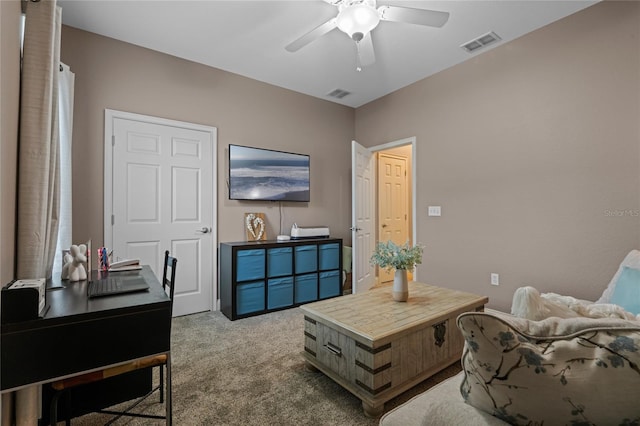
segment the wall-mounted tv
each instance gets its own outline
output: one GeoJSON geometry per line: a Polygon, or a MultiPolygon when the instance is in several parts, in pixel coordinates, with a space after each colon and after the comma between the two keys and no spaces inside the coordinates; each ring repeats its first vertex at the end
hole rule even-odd
{"type": "Polygon", "coordinates": [[[289,201],[310,202],[310,155],[299,154],[235,145],[229,145],[229,199],[234,200],[289,201]]]}

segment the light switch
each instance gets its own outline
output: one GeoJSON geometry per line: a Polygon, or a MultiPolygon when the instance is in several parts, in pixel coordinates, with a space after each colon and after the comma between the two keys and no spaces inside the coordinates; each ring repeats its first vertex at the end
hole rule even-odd
{"type": "Polygon", "coordinates": [[[491,285],[498,286],[499,284],[499,274],[497,273],[491,273],[491,285]]]}
{"type": "Polygon", "coordinates": [[[438,217],[441,216],[441,206],[429,206],[428,209],[428,216],[434,216],[438,217]]]}

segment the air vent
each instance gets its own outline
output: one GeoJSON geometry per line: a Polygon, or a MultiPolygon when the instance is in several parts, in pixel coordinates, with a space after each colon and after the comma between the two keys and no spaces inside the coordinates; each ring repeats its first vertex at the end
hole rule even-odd
{"type": "Polygon", "coordinates": [[[332,97],[339,99],[341,99],[348,95],[349,95],[352,93],[342,89],[334,89],[334,90],[327,94],[327,96],[332,97]]]}
{"type": "Polygon", "coordinates": [[[502,39],[494,32],[490,32],[461,45],[460,47],[470,53],[477,51],[479,49],[494,43],[502,39]]]}

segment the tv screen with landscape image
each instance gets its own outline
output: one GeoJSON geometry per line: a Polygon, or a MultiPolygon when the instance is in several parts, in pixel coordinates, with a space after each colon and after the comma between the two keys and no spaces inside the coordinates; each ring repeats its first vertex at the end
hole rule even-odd
{"type": "Polygon", "coordinates": [[[310,157],[307,155],[235,145],[229,145],[229,198],[233,200],[289,201],[310,202],[310,157]]]}

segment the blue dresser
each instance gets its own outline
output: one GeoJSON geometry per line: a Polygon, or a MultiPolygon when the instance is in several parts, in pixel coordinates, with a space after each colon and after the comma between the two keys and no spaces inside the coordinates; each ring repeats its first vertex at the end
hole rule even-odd
{"type": "Polygon", "coordinates": [[[302,304],[342,295],[342,240],[333,238],[282,241],[265,241],[221,243],[219,247],[220,263],[220,303],[223,314],[232,320],[298,306],[302,304]]]}

